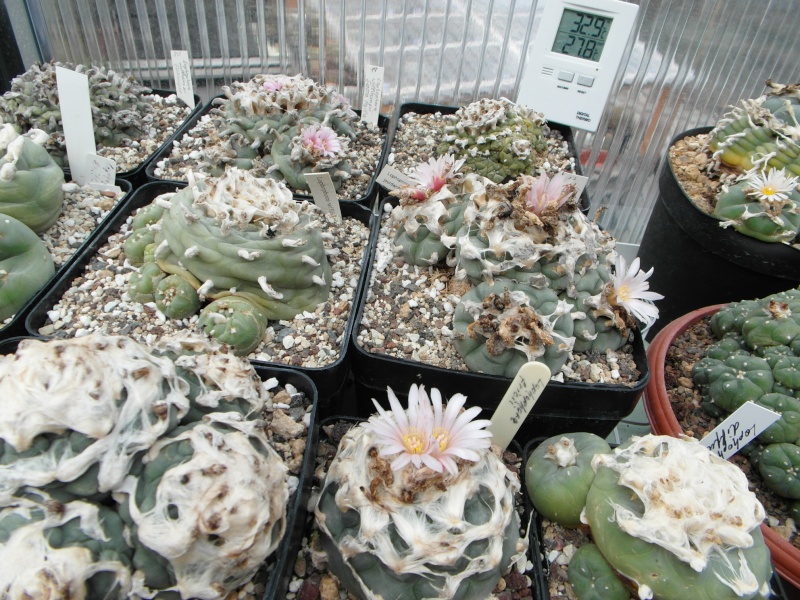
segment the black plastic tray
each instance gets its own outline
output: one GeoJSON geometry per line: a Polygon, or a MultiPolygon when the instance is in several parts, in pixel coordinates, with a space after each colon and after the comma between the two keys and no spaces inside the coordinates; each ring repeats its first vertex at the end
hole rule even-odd
{"type": "MultiPolygon", "coordinates": [[[[81,275],[99,248],[108,240],[109,236],[118,231],[133,211],[150,203],[156,196],[185,187],[187,183],[162,181],[149,183],[136,190],[125,204],[124,210],[118,211],[106,220],[102,229],[83,249],[71,264],[59,274],[57,281],[38,297],[35,304],[25,318],[25,331],[28,335],[39,336],[39,329],[47,323],[47,313],[71,286],[74,279],[81,275]]],[[[317,387],[324,412],[330,400],[339,393],[343,386],[349,371],[348,343],[355,324],[355,313],[365,286],[367,271],[366,267],[371,261],[371,252],[372,244],[366,244],[364,250],[362,262],[363,267],[353,299],[352,309],[343,334],[342,350],[338,359],[330,365],[323,367],[290,367],[308,375],[317,387]]],[[[370,240],[377,220],[367,208],[355,203],[342,203],[341,208],[343,216],[356,219],[371,228],[370,240]]],[[[288,366],[281,363],[268,363],[264,361],[251,360],[255,366],[288,366]]]]}
{"type": "MultiPolygon", "coordinates": [[[[206,115],[215,108],[214,101],[227,97],[221,93],[212,99],[188,119],[171,140],[169,145],[162,146],[148,163],[146,170],[147,181],[152,182],[186,183],[186,180],[175,180],[162,178],[155,176],[155,169],[158,162],[169,157],[173,148],[172,140],[181,140],[184,135],[190,132],[202,117],[206,115]]],[[[339,199],[342,205],[354,203],[366,205],[370,205],[377,187],[376,178],[385,162],[388,155],[388,132],[391,120],[386,116],[380,115],[378,119],[378,126],[384,134],[384,144],[379,156],[378,163],[369,184],[365,195],[355,200],[344,198],[339,199]]],[[[312,196],[307,194],[294,194],[295,198],[303,200],[313,201],[312,196]]],[[[360,109],[356,111],[357,115],[361,113],[360,109]]]]}
{"type": "MultiPolygon", "coordinates": [[[[115,184],[123,190],[124,194],[106,216],[67,261],[58,268],[53,275],[42,287],[15,315],[5,327],[0,326],[0,340],[10,337],[23,335],[26,333],[25,326],[25,320],[30,311],[41,298],[45,296],[59,278],[78,258],[84,250],[92,245],[93,241],[100,233],[103,228],[114,216],[119,211],[124,210],[124,206],[130,201],[132,185],[129,181],[117,178],[115,184]]],[[[66,181],[70,180],[69,174],[66,181]]]]}
{"type": "MultiPolygon", "coordinates": [[[[306,375],[290,368],[259,365],[253,365],[262,381],[274,377],[278,379],[280,385],[290,384],[306,395],[311,405],[310,418],[307,435],[307,440],[300,472],[297,490],[289,499],[285,537],[275,551],[274,557],[275,565],[267,578],[264,600],[276,600],[286,597],[277,590],[285,590],[292,575],[296,557],[301,548],[305,522],[306,508],[311,492],[319,432],[318,413],[318,393],[313,381],[306,375]]],[[[15,352],[20,341],[31,338],[23,335],[0,342],[0,356],[15,352]]]]}
{"type": "MultiPolygon", "coordinates": [[[[149,155],[136,167],[128,171],[117,173],[117,177],[129,181],[134,189],[140,185],[147,182],[146,170],[155,157],[159,155],[166,148],[172,148],[172,143],[188,121],[192,120],[195,116],[202,108],[201,100],[199,96],[194,94],[195,106],[190,113],[176,129],[172,135],[154,152],[149,155]]],[[[159,89],[152,89],[152,94],[167,97],[176,93],[175,91],[159,89]]],[[[64,168],[65,173],[69,176],[70,168],[64,168]]]]}

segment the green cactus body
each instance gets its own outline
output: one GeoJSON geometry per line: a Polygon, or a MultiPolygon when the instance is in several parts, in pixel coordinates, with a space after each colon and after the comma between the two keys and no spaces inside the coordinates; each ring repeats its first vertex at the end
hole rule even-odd
{"type": "Polygon", "coordinates": [[[663,436],[643,436],[609,454],[596,456],[594,463],[596,474],[587,496],[585,519],[590,526],[594,542],[612,567],[639,586],[639,597],[654,597],[663,600],[736,600],[768,597],[771,572],[769,551],[758,528],[765,515],[763,508],[748,487],[746,476],[735,466],[717,457],[696,442],[663,436]]]}
{"type": "Polygon", "coordinates": [[[698,362],[693,369],[693,378],[697,384],[705,386],[708,400],[720,408],[729,412],[734,411],[747,401],[755,401],[765,394],[772,392],[774,379],[769,363],[763,359],[749,354],[733,354],[723,361],[709,358],[705,358],[698,362]]]}
{"type": "Polygon", "coordinates": [[[177,275],[169,275],[159,280],[153,295],[156,306],[167,317],[173,319],[181,319],[188,318],[195,314],[200,308],[201,303],[196,289],[189,281],[177,275]]]}
{"type": "Polygon", "coordinates": [[[351,593],[361,600],[477,599],[489,596],[503,573],[524,556],[527,544],[519,534],[519,522],[514,506],[514,494],[519,488],[519,481],[489,449],[482,449],[479,462],[462,464],[457,474],[408,475],[406,471],[392,472],[387,461],[371,450],[375,444],[375,435],[358,425],[343,437],[326,477],[315,512],[331,570],[351,593]]]}
{"type": "Polygon", "coordinates": [[[498,277],[493,284],[482,283],[464,294],[453,316],[454,346],[470,370],[512,378],[524,363],[534,360],[546,364],[552,373],[557,373],[566,362],[574,344],[573,327],[569,303],[560,300],[553,290],[538,289],[498,277]]]}
{"type": "Polygon", "coordinates": [[[745,341],[739,334],[735,333],[726,334],[724,338],[710,346],[707,350],[705,356],[711,358],[723,361],[730,356],[736,354],[747,353],[745,341]]]}
{"type": "Polygon", "coordinates": [[[789,303],[771,300],[764,303],[762,310],[752,313],[742,322],[741,333],[750,348],[757,349],[772,346],[788,346],[796,339],[800,338],[800,323],[798,323],[798,310],[792,311],[789,303]]]}
{"type": "Polygon", "coordinates": [[[722,339],[729,331],[740,335],[743,323],[750,315],[764,311],[761,303],[757,300],[745,300],[738,302],[729,304],[724,306],[718,311],[712,315],[709,321],[709,325],[716,338],[722,339]]]}
{"type": "Polygon", "coordinates": [[[791,443],[774,443],[766,446],[761,454],[758,464],[759,471],[763,478],[768,488],[783,497],[795,500],[800,499],[800,447],[791,443]]]}
{"type": "Polygon", "coordinates": [[[722,226],[731,226],[739,232],[766,242],[781,242],[792,243],[800,229],[800,192],[792,190],[785,199],[768,202],[759,200],[752,192],[749,181],[740,181],[718,195],[713,215],[723,220],[722,226]]]}
{"type": "Polygon", "coordinates": [[[0,219],[0,322],[14,316],[42,287],[56,273],[52,257],[41,239],[27,226],[13,217],[2,215],[0,219]]]}
{"type": "Polygon", "coordinates": [[[44,496],[39,502],[17,501],[17,505],[0,509],[0,589],[5,598],[102,598],[122,600],[129,597],[132,587],[132,578],[130,569],[132,550],[125,542],[122,522],[116,512],[108,508],[80,501],[60,502],[44,496]]]}
{"type": "Polygon", "coordinates": [[[47,140],[47,134],[36,130],[24,135],[18,136],[13,127],[7,124],[0,129],[0,153],[4,154],[0,160],[0,213],[13,217],[24,223],[36,233],[44,232],[56,222],[63,209],[64,194],[62,187],[64,180],[64,172],[53,160],[41,144],[47,140]]]}
{"type": "Polygon", "coordinates": [[[160,282],[166,275],[164,271],[154,262],[146,262],[140,266],[138,270],[132,273],[128,281],[127,293],[133,301],[142,303],[155,302],[155,293],[160,282]]]}
{"type": "Polygon", "coordinates": [[[212,337],[229,346],[236,355],[244,356],[255,350],[263,339],[269,320],[266,313],[258,302],[253,302],[243,296],[234,295],[216,299],[203,308],[198,319],[198,326],[204,330],[212,337]]]}
{"type": "Polygon", "coordinates": [[[573,334],[575,338],[574,352],[603,352],[609,350],[618,350],[627,342],[627,338],[616,325],[613,314],[608,311],[596,307],[602,304],[602,296],[598,294],[593,295],[586,292],[579,292],[574,300],[562,292],[561,297],[575,307],[572,312],[574,329],[573,334]]]}
{"type": "Polygon", "coordinates": [[[398,227],[394,241],[402,250],[404,263],[422,266],[427,266],[443,262],[453,245],[455,235],[463,223],[464,210],[475,195],[480,195],[485,188],[483,179],[474,175],[458,177],[424,200],[406,199],[402,197],[400,203],[392,212],[392,220],[398,227]]]}
{"type": "Polygon", "coordinates": [[[536,511],[544,517],[565,527],[576,528],[580,526],[580,515],[585,505],[586,497],[595,473],[590,465],[595,454],[611,452],[608,443],[597,435],[584,432],[579,432],[549,438],[541,443],[531,454],[526,465],[525,481],[529,496],[536,511]]]}
{"type": "Polygon", "coordinates": [[[758,399],[757,404],[764,406],[780,414],[780,418],[761,432],[758,437],[758,441],[763,444],[784,443],[794,444],[800,440],[800,400],[784,394],[774,393],[769,393],[758,399]]]}
{"type": "Polygon", "coordinates": [[[144,585],[152,591],[163,589],[180,593],[181,598],[219,598],[251,579],[263,560],[275,550],[286,529],[286,507],[289,495],[285,465],[269,444],[260,421],[248,421],[236,413],[213,413],[200,422],[174,430],[169,436],[159,439],[142,459],[143,464],[137,475],[129,478],[118,494],[124,497],[121,513],[132,528],[134,539],[141,549],[134,557],[134,566],[144,574],[144,585]]]}
{"type": "Polygon", "coordinates": [[[347,146],[349,141],[347,137],[337,136],[333,129],[314,124],[305,123],[277,134],[277,139],[273,142],[270,155],[274,167],[267,170],[268,175],[285,181],[292,189],[309,191],[310,189],[305,177],[306,173],[328,173],[336,190],[340,189],[343,182],[351,176],[351,167],[347,159],[347,146]],[[332,139],[319,140],[315,145],[313,138],[321,136],[322,133],[313,134],[317,130],[328,134],[332,139]]]}
{"type": "Polygon", "coordinates": [[[169,209],[162,216],[156,238],[155,258],[164,271],[182,276],[194,285],[201,297],[215,298],[237,294],[257,304],[269,319],[289,319],[306,310],[311,311],[327,299],[331,282],[331,269],[326,256],[321,233],[314,220],[324,217],[312,204],[295,202],[286,187],[272,181],[253,177],[246,171],[230,169],[225,177],[206,185],[190,186],[171,197],[169,209]]]}
{"type": "Polygon", "coordinates": [[[482,99],[459,109],[452,117],[447,117],[450,123],[445,129],[445,141],[436,149],[439,156],[450,153],[465,160],[468,169],[498,184],[522,174],[532,174],[540,162],[536,152],[542,152],[546,146],[546,136],[549,131],[543,116],[521,105],[514,104],[507,100],[482,99]]]}
{"type": "Polygon", "coordinates": [[[631,595],[595,544],[588,543],[581,546],[572,557],[569,564],[569,583],[578,600],[629,600],[631,595]]]}

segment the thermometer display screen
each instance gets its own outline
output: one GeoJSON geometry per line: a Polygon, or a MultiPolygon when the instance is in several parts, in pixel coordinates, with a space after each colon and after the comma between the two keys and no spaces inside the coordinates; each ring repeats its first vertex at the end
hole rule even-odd
{"type": "Polygon", "coordinates": [[[613,18],[593,14],[565,8],[557,31],[552,49],[553,52],[597,62],[599,62],[613,18]]]}

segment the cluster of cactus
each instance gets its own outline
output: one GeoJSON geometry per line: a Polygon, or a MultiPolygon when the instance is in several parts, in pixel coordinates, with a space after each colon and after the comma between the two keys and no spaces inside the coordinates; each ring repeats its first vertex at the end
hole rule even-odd
{"type": "Polygon", "coordinates": [[[86,75],[88,79],[90,99],[96,144],[100,147],[119,147],[124,140],[140,138],[148,129],[146,120],[153,108],[143,97],[153,91],[139,84],[133,77],[125,77],[103,67],[76,65],[52,61],[42,64],[35,64],[23,74],[11,80],[11,89],[0,98],[0,121],[13,124],[20,133],[33,129],[39,129],[51,134],[46,148],[60,166],[68,167],[56,75],[56,67],[64,67],[86,75]]]}
{"type": "Polygon", "coordinates": [[[521,534],[514,496],[520,487],[518,476],[509,469],[488,442],[488,431],[473,437],[484,424],[470,420],[479,409],[460,410],[466,397],[456,394],[442,413],[441,398],[435,389],[430,392],[440,419],[433,418],[429,404],[413,405],[418,393],[427,401],[423,388],[411,387],[408,412],[403,410],[389,389],[392,411],[381,411],[367,423],[353,427],[342,439],[327,473],[314,514],[321,531],[329,569],[351,593],[362,600],[397,599],[417,600],[441,598],[463,600],[488,597],[504,573],[524,559],[528,544],[521,534]],[[447,468],[437,467],[436,452],[449,450],[455,458],[447,468]],[[390,430],[398,434],[392,443],[385,437],[390,430]],[[390,460],[399,453],[407,458],[390,460]]]}
{"type": "Polygon", "coordinates": [[[246,171],[230,167],[223,177],[206,179],[190,177],[190,185],[177,193],[161,195],[136,215],[123,247],[128,260],[139,268],[129,279],[128,295],[136,302],[153,302],[167,318],[184,319],[196,313],[205,299],[213,300],[201,309],[198,325],[213,337],[231,347],[236,354],[245,355],[253,351],[262,340],[269,319],[291,319],[303,311],[314,311],[317,305],[327,299],[332,279],[320,228],[323,213],[309,202],[296,202],[284,184],[271,179],[256,178],[246,171]]]}
{"type": "Polygon", "coordinates": [[[0,425],[0,589],[5,598],[100,598],[221,599],[251,579],[263,560],[275,551],[285,532],[289,484],[287,467],[268,441],[261,415],[271,395],[248,362],[223,353],[206,342],[191,338],[166,340],[151,350],[124,337],[92,335],[68,340],[23,340],[15,353],[0,358],[0,396],[5,400],[0,425]]]}
{"type": "Polygon", "coordinates": [[[468,171],[476,173],[496,183],[500,183],[524,174],[533,174],[543,161],[540,157],[546,148],[546,140],[549,130],[543,115],[528,108],[505,99],[481,99],[457,110],[454,115],[445,117],[449,121],[444,130],[444,141],[436,148],[439,155],[452,154],[464,159],[468,171]]]}
{"type": "Polygon", "coordinates": [[[790,500],[795,518],[800,517],[800,419],[800,289],[794,289],[757,299],[727,304],[711,317],[709,325],[717,340],[694,366],[692,376],[703,396],[703,408],[713,416],[722,417],[751,401],[781,414],[780,418],[743,449],[762,476],[767,487],[777,494],[790,500]]]}
{"type": "MultiPolygon", "coordinates": [[[[637,318],[654,319],[657,311],[648,315],[629,309],[632,279],[626,277],[624,261],[616,256],[615,241],[582,213],[574,196],[575,188],[559,175],[521,176],[508,183],[496,184],[474,173],[466,175],[452,174],[452,163],[442,162],[438,171],[450,169],[439,188],[432,192],[433,173],[416,188],[399,189],[400,203],[391,214],[397,232],[394,242],[406,261],[422,266],[446,262],[455,266],[455,278],[468,280],[473,287],[463,295],[453,317],[453,344],[470,370],[513,377],[523,363],[533,359],[546,364],[554,374],[560,372],[573,352],[617,350],[631,340],[637,318]],[[427,188],[421,200],[414,197],[427,188]]],[[[642,285],[637,297],[653,299],[661,298],[642,285]]],[[[431,170],[432,162],[422,170],[431,170]]]]}
{"type": "Polygon", "coordinates": [[[251,170],[254,174],[284,181],[295,190],[310,190],[305,178],[306,173],[329,173],[336,189],[353,174],[358,174],[351,163],[348,146],[364,128],[374,127],[360,120],[345,98],[333,89],[324,87],[300,76],[293,76],[260,74],[247,82],[234,82],[232,86],[223,87],[225,97],[215,100],[217,107],[212,112],[218,139],[204,151],[203,167],[215,175],[221,175],[228,166],[251,170]]]}
{"type": "Polygon", "coordinates": [[[631,596],[628,586],[635,588],[638,598],[727,600],[767,598],[770,594],[769,581],[771,577],[770,556],[759,527],[765,517],[764,508],[749,489],[747,479],[737,467],[713,454],[695,440],[650,435],[633,438],[612,452],[604,440],[588,432],[551,437],[535,449],[526,463],[526,484],[534,507],[543,516],[568,528],[588,525],[593,542],[582,545],[569,561],[569,581],[577,600],[628,600],[631,596]]]}

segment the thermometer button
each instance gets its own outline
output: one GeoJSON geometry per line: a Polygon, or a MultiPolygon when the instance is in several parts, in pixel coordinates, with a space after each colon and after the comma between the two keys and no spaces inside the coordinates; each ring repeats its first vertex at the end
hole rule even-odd
{"type": "Polygon", "coordinates": [[[595,80],[595,78],[589,76],[579,75],[577,80],[577,84],[583,86],[588,87],[592,87],[595,80]]]}
{"type": "Polygon", "coordinates": [[[575,76],[575,73],[566,71],[560,71],[558,75],[558,79],[562,81],[568,82],[572,82],[575,76]]]}

